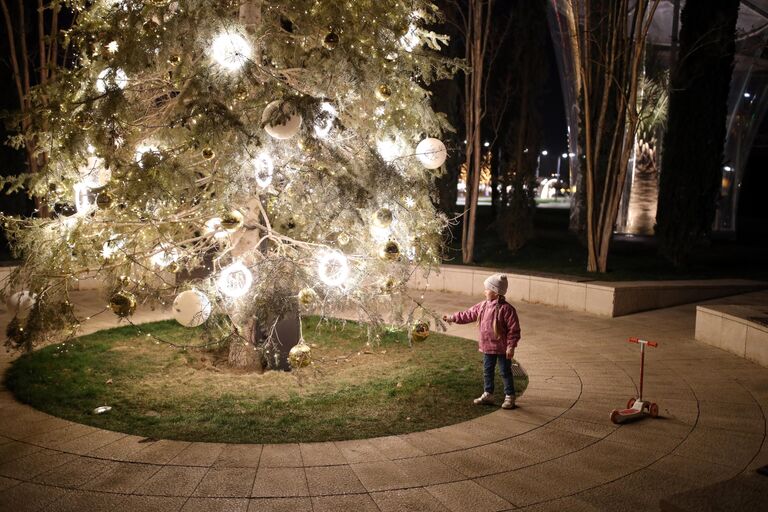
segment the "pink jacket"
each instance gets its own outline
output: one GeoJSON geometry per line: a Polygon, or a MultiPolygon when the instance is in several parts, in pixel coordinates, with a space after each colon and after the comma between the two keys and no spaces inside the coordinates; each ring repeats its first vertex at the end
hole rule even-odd
{"type": "Polygon", "coordinates": [[[515,308],[501,298],[491,301],[482,301],[465,311],[456,313],[451,316],[451,320],[459,324],[471,323],[479,320],[480,337],[478,343],[479,351],[488,354],[505,354],[507,347],[516,347],[521,336],[519,321],[515,308]],[[496,324],[496,333],[494,329],[494,320],[496,324]]]}

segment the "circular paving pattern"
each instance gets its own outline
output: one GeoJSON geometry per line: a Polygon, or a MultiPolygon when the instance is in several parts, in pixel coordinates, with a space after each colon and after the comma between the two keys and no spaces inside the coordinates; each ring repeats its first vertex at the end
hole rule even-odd
{"type": "MultiPolygon", "coordinates": [[[[693,341],[693,306],[684,306],[613,319],[603,319],[539,305],[523,304],[518,306],[524,337],[516,354],[530,375],[530,386],[515,411],[500,410],[468,422],[419,433],[355,441],[272,445],[233,445],[146,439],[76,424],[38,412],[14,401],[7,391],[0,392],[0,510],[64,510],[305,511],[498,511],[522,508],[528,510],[654,510],[664,497],[733,477],[767,463],[765,410],[768,406],[768,371],[723,351],[693,341]],[[625,340],[631,335],[658,340],[661,346],[647,353],[644,395],[660,405],[661,417],[618,426],[609,422],[609,413],[635,395],[639,371],[639,349],[625,340]]],[[[427,302],[438,310],[454,311],[474,303],[472,296],[428,293],[427,302]]],[[[473,326],[453,326],[449,334],[473,338],[473,326]]],[[[6,356],[2,359],[3,371],[11,360],[6,356]]]]}

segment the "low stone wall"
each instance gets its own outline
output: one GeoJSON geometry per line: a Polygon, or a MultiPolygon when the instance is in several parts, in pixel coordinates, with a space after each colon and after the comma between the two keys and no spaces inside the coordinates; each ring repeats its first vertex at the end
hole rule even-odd
{"type": "MultiPolygon", "coordinates": [[[[574,278],[518,274],[505,271],[509,282],[507,297],[510,301],[521,301],[545,304],[606,317],[622,316],[632,313],[743,293],[768,288],[768,283],[748,280],[647,281],[629,282],[611,282],[574,278]]],[[[482,296],[483,282],[488,275],[502,271],[495,268],[443,265],[439,273],[433,273],[426,277],[415,274],[409,285],[414,288],[427,288],[439,291],[465,293],[482,296]]]]}
{"type": "Polygon", "coordinates": [[[696,317],[695,340],[712,345],[750,360],[768,368],[768,325],[764,325],[755,320],[760,319],[768,320],[768,304],[762,307],[751,305],[719,305],[697,306],[696,317]]]}

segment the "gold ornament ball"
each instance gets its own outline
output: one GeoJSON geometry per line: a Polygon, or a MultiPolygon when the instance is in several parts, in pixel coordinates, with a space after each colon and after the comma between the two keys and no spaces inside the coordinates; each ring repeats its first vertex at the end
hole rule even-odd
{"type": "Polygon", "coordinates": [[[221,228],[231,233],[236,231],[242,227],[244,222],[244,218],[241,212],[237,210],[233,210],[222,215],[220,223],[221,228]]]}
{"type": "Polygon", "coordinates": [[[323,42],[323,47],[328,50],[333,50],[338,46],[340,39],[338,34],[332,31],[325,35],[323,42]]]}
{"type": "Polygon", "coordinates": [[[130,316],[134,313],[137,305],[134,295],[126,291],[119,291],[112,295],[109,302],[109,307],[113,312],[113,313],[122,318],[130,316]]]}
{"type": "Polygon", "coordinates": [[[388,101],[393,93],[390,88],[387,84],[379,85],[375,91],[375,97],[380,101],[388,101]]]}
{"type": "Polygon", "coordinates": [[[114,202],[112,194],[107,191],[102,191],[97,194],[96,199],[96,204],[99,209],[104,210],[110,208],[114,202]]]}
{"type": "Polygon", "coordinates": [[[390,226],[393,220],[393,214],[391,210],[387,208],[380,208],[375,212],[373,221],[375,225],[382,228],[386,228],[390,226]]]}
{"type": "Polygon", "coordinates": [[[337,237],[337,240],[339,244],[343,246],[347,245],[350,241],[350,236],[345,233],[339,233],[337,237]]]}
{"type": "Polygon", "coordinates": [[[304,306],[309,306],[313,304],[317,298],[316,292],[311,288],[304,288],[299,291],[298,298],[299,303],[304,306]]]}
{"type": "Polygon", "coordinates": [[[393,291],[396,286],[397,282],[394,277],[390,276],[388,276],[383,280],[381,284],[381,288],[383,292],[389,292],[393,291]]]}
{"type": "Polygon", "coordinates": [[[214,158],[215,154],[214,150],[210,147],[206,147],[201,152],[204,159],[209,160],[213,158],[214,158]]]}
{"type": "Polygon", "coordinates": [[[302,341],[290,349],[288,357],[291,368],[301,368],[309,365],[312,362],[311,349],[305,342],[302,341]]]}
{"type": "Polygon", "coordinates": [[[419,322],[415,323],[412,329],[412,338],[416,341],[423,341],[427,339],[430,333],[430,328],[429,323],[424,321],[419,322]]]}
{"type": "Polygon", "coordinates": [[[23,343],[24,331],[24,327],[22,322],[15,316],[9,323],[6,328],[6,336],[8,340],[12,343],[14,347],[18,347],[23,343]]]}
{"type": "Polygon", "coordinates": [[[382,246],[379,252],[379,256],[382,260],[389,261],[395,261],[399,259],[401,252],[399,244],[393,240],[389,240],[382,246]]]}
{"type": "Polygon", "coordinates": [[[168,57],[168,63],[174,66],[178,65],[181,61],[181,56],[175,54],[168,57]]]}

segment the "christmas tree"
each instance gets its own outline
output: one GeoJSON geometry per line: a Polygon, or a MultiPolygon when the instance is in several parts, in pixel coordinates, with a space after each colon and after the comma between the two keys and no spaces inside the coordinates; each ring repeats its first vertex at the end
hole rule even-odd
{"type": "MultiPolygon", "coordinates": [[[[433,180],[445,160],[446,148],[438,139],[450,127],[443,116],[432,111],[428,83],[450,77],[456,64],[438,56],[447,39],[427,29],[440,18],[436,7],[422,0],[357,0],[350,2],[303,0],[208,1],[204,0],[99,0],[73,4],[77,20],[67,35],[76,54],[75,65],[35,92],[34,135],[44,166],[40,172],[18,178],[50,213],[31,219],[4,217],[4,226],[22,263],[5,290],[17,315],[8,332],[11,342],[28,347],[56,332],[72,330],[81,320],[74,315],[69,295],[79,279],[96,278],[105,282],[105,302],[116,315],[129,319],[137,304],[173,305],[175,319],[187,327],[203,326],[212,339],[246,345],[255,329],[269,345],[279,322],[299,312],[330,313],[354,303],[374,322],[380,319],[375,306],[385,297],[401,294],[414,270],[438,264],[442,234],[447,222],[432,206],[433,180]]],[[[413,325],[418,319],[406,308],[401,321],[413,325]]]]}

